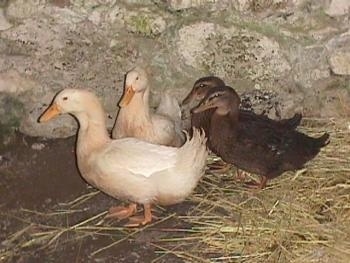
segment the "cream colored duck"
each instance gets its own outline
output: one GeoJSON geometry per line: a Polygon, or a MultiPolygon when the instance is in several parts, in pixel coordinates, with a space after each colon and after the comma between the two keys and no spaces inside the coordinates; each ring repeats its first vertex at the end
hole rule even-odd
{"type": "Polygon", "coordinates": [[[179,203],[189,196],[203,174],[207,155],[205,136],[195,129],[192,139],[187,138],[185,144],[180,148],[170,147],[153,144],[134,138],[126,138],[114,140],[110,139],[106,128],[105,113],[99,101],[95,95],[87,90],[75,89],[64,89],[56,95],[48,109],[40,117],[39,122],[45,122],[60,114],[68,113],[75,116],[80,125],[76,148],[77,162],[81,175],[87,182],[110,196],[135,202],[126,207],[120,206],[111,208],[108,217],[115,217],[119,219],[128,218],[136,213],[136,203],[144,205],[144,217],[131,217],[128,226],[134,226],[147,224],[152,221],[151,204],[169,205],[179,203]]]}
{"type": "Polygon", "coordinates": [[[120,108],[115,124],[112,131],[112,137],[116,139],[127,137],[134,137],[156,144],[179,147],[184,143],[184,136],[181,130],[181,110],[177,101],[166,94],[159,106],[157,112],[151,112],[149,105],[149,101],[150,87],[146,71],[140,67],[136,67],[126,74],[124,94],[119,104],[120,108]]]}

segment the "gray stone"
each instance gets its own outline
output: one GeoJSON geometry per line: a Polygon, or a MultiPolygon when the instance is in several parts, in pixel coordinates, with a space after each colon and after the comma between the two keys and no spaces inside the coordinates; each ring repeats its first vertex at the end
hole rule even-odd
{"type": "Polygon", "coordinates": [[[228,0],[222,0],[218,1],[212,0],[168,0],[166,1],[170,8],[176,10],[181,10],[185,9],[192,8],[204,7],[210,9],[221,10],[226,8],[232,5],[242,6],[248,1],[246,0],[240,0],[236,1],[228,0]]]}
{"type": "Polygon", "coordinates": [[[199,57],[203,55],[206,46],[206,42],[210,35],[215,34],[217,26],[213,23],[203,22],[199,22],[191,25],[186,25],[179,30],[179,36],[177,42],[178,54],[184,59],[184,63],[190,66],[195,67],[201,66],[198,60],[199,57]]]}
{"type": "Polygon", "coordinates": [[[338,75],[350,75],[350,50],[348,51],[338,51],[331,54],[329,60],[330,65],[333,73],[337,74],[338,75]]]}
{"type": "Polygon", "coordinates": [[[326,46],[329,52],[329,63],[331,67],[332,72],[338,75],[350,75],[350,29],[349,31],[344,33],[329,40],[326,46]]]}
{"type": "Polygon", "coordinates": [[[226,79],[241,78],[248,78],[254,81],[264,81],[270,77],[275,78],[282,76],[290,70],[290,66],[288,62],[281,53],[279,44],[275,41],[255,32],[249,32],[245,30],[239,30],[234,27],[227,28],[212,23],[200,22],[185,26],[179,30],[179,36],[177,42],[178,54],[184,58],[184,62],[189,65],[196,68],[200,68],[212,74],[220,76],[226,79]]]}
{"type": "Polygon", "coordinates": [[[12,28],[12,24],[8,22],[8,21],[4,13],[4,11],[1,7],[0,9],[0,31],[6,30],[10,28],[11,26],[12,28]]]}
{"type": "Polygon", "coordinates": [[[14,19],[25,19],[30,17],[36,14],[41,10],[44,8],[45,4],[43,1],[39,0],[29,0],[31,1],[25,0],[11,0],[13,1],[9,1],[9,2],[6,13],[9,18],[14,19]]]}
{"type": "Polygon", "coordinates": [[[341,104],[334,94],[340,94],[346,103],[348,99],[344,82],[348,75],[350,36],[349,32],[341,34],[348,26],[348,16],[337,17],[336,21],[323,13],[326,1],[308,0],[240,0],[206,1],[122,0],[77,0],[59,7],[60,1],[35,0],[31,1],[13,0],[9,4],[5,14],[13,26],[0,31],[0,104],[0,123],[20,128],[22,132],[33,136],[64,137],[74,134],[77,128],[75,120],[68,116],[61,116],[49,123],[39,124],[37,119],[47,107],[57,91],[66,87],[88,88],[98,95],[105,109],[109,128],[113,125],[118,101],[122,93],[125,72],[137,64],[148,65],[153,73],[150,80],[152,86],[151,106],[157,105],[164,90],[181,101],[198,78],[210,74],[218,75],[239,92],[252,110],[261,113],[265,113],[274,118],[291,116],[296,112],[321,116],[343,116],[341,104]],[[189,9],[180,13],[173,11],[189,9]],[[330,85],[324,85],[325,80],[329,81],[330,85]],[[328,91],[331,85],[332,92],[328,91]]]}
{"type": "Polygon", "coordinates": [[[314,82],[321,79],[327,78],[330,76],[330,72],[329,67],[327,61],[327,51],[324,46],[318,45],[320,46],[309,46],[305,48],[298,46],[290,52],[290,60],[293,65],[293,75],[294,81],[306,89],[311,88],[314,82]]]}
{"type": "Polygon", "coordinates": [[[347,14],[349,14],[350,10],[350,1],[348,0],[330,0],[328,5],[325,10],[326,14],[333,17],[340,16],[347,14]]]}
{"type": "Polygon", "coordinates": [[[1,72],[0,75],[0,92],[8,93],[15,96],[19,96],[26,92],[30,91],[36,88],[37,84],[33,81],[23,76],[17,71],[12,69],[6,72],[1,72]]]}

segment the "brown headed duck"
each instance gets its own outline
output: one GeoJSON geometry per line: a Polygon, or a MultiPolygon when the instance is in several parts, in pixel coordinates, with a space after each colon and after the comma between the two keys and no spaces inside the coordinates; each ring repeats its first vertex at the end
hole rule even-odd
{"type": "MultiPolygon", "coordinates": [[[[181,107],[184,109],[193,106],[197,106],[200,101],[207,95],[210,89],[223,86],[226,86],[223,80],[217,77],[213,76],[208,76],[199,79],[195,82],[191,91],[182,102],[181,107]]],[[[277,128],[281,128],[294,129],[300,124],[302,117],[301,113],[296,113],[292,118],[279,120],[275,120],[271,119],[264,115],[259,115],[251,111],[239,109],[239,117],[240,121],[249,122],[262,122],[266,125],[272,125],[277,128]]],[[[202,123],[201,119],[205,118],[204,119],[208,120],[207,116],[210,116],[214,110],[207,110],[207,111],[196,114],[191,115],[192,126],[196,126],[197,121],[202,123]]]]}
{"type": "MultiPolygon", "coordinates": [[[[182,115],[185,116],[186,114],[186,109],[190,107],[191,109],[191,105],[197,106],[200,101],[206,96],[211,89],[218,87],[225,86],[224,80],[214,76],[208,76],[199,79],[195,82],[192,89],[183,101],[181,106],[183,110],[182,115]]],[[[295,129],[300,123],[303,115],[296,113],[292,118],[279,120],[274,120],[267,117],[267,116],[255,114],[254,112],[247,110],[239,109],[238,115],[240,123],[247,123],[248,126],[253,123],[257,123],[264,126],[272,126],[276,128],[283,129],[295,129]]],[[[207,133],[208,133],[210,125],[211,116],[215,110],[214,109],[210,109],[197,113],[191,113],[191,127],[200,127],[207,133]]],[[[231,166],[222,162],[218,161],[208,165],[210,170],[214,172],[226,172],[231,166]]],[[[209,140],[207,143],[209,144],[209,140]]]]}
{"type": "Polygon", "coordinates": [[[45,122],[61,114],[73,114],[79,122],[79,128],[76,149],[77,162],[81,175],[87,182],[103,192],[115,198],[127,200],[132,202],[128,207],[120,206],[111,208],[108,216],[120,219],[129,218],[130,222],[127,226],[134,226],[147,224],[152,221],[151,204],[169,205],[179,203],[189,196],[203,174],[207,156],[206,139],[198,130],[194,130],[192,138],[186,140],[185,144],[179,148],[158,145],[143,141],[136,138],[110,139],[106,128],[105,113],[98,99],[93,93],[80,89],[64,89],[56,95],[48,109],[42,115],[38,121],[45,122]],[[136,212],[136,204],[142,204],[144,208],[144,216],[138,217],[132,217],[136,212]]]}
{"type": "Polygon", "coordinates": [[[177,101],[174,102],[175,98],[171,97],[167,94],[163,95],[165,96],[158,108],[157,112],[152,112],[149,106],[150,85],[149,85],[147,73],[142,67],[135,67],[126,74],[124,95],[119,103],[120,109],[114,126],[112,132],[112,137],[115,139],[127,137],[134,137],[153,143],[162,145],[180,147],[184,141],[184,135],[181,128],[181,111],[177,101]]]}
{"type": "Polygon", "coordinates": [[[261,125],[261,122],[242,122],[239,118],[239,109],[240,99],[237,93],[230,87],[221,86],[210,90],[206,96],[199,105],[191,110],[195,114],[211,109],[213,112],[210,118],[210,126],[207,134],[209,143],[209,149],[222,158],[225,162],[230,163],[245,171],[261,175],[262,179],[258,187],[261,188],[265,187],[267,180],[274,178],[289,170],[294,170],[302,168],[304,164],[315,157],[319,152],[321,148],[328,144],[329,140],[329,134],[325,133],[320,138],[313,138],[308,136],[293,129],[281,129],[274,125],[261,125]]]}

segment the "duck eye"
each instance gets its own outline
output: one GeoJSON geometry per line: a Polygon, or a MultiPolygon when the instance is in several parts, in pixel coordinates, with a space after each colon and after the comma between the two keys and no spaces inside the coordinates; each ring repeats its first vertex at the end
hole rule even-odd
{"type": "Polygon", "coordinates": [[[205,86],[202,82],[199,86],[200,88],[204,88],[205,86]]]}
{"type": "Polygon", "coordinates": [[[139,80],[139,77],[136,77],[136,80],[139,80]]]}
{"type": "Polygon", "coordinates": [[[68,100],[68,97],[63,97],[63,100],[68,100]]]}

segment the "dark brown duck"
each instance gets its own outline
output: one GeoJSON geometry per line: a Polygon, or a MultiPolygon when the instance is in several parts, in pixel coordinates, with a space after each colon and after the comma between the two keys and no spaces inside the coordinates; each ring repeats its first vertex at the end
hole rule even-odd
{"type": "MultiPolygon", "coordinates": [[[[195,83],[191,91],[182,102],[182,108],[197,106],[200,101],[208,94],[211,89],[218,87],[225,87],[225,84],[223,80],[217,77],[213,76],[209,76],[198,79],[195,83]]],[[[292,118],[279,120],[275,120],[271,119],[266,116],[256,114],[253,112],[241,109],[239,109],[238,115],[240,122],[249,122],[247,123],[256,122],[261,123],[261,125],[271,125],[276,128],[287,129],[294,129],[301,123],[302,115],[298,113],[293,116],[292,118]]],[[[199,113],[193,113],[191,116],[191,125],[195,127],[202,127],[206,132],[210,125],[210,118],[214,111],[213,109],[210,109],[199,113]]]]}
{"type": "MultiPolygon", "coordinates": [[[[197,106],[202,99],[206,96],[211,89],[218,87],[225,86],[224,80],[214,76],[208,76],[199,79],[195,82],[193,87],[191,91],[183,101],[182,103],[183,115],[184,117],[187,109],[193,106],[197,106]]],[[[269,126],[271,125],[279,129],[295,129],[300,123],[302,117],[301,114],[295,114],[292,118],[288,119],[277,120],[273,120],[263,115],[258,115],[253,112],[245,110],[239,109],[239,120],[247,125],[251,125],[256,122],[258,125],[269,126]]],[[[191,116],[191,126],[196,127],[201,127],[207,133],[209,132],[210,122],[214,109],[209,109],[199,113],[193,113],[191,116]]],[[[227,164],[221,161],[218,161],[208,165],[209,169],[214,172],[219,173],[225,172],[232,166],[229,164],[227,164]]],[[[210,149],[209,141],[207,143],[210,149]]],[[[239,173],[239,177],[241,177],[241,173],[239,173]]],[[[189,129],[190,134],[192,129],[189,129]]]]}
{"type": "Polygon", "coordinates": [[[314,158],[319,152],[321,148],[328,144],[330,135],[326,133],[318,138],[313,138],[308,136],[293,129],[281,129],[274,125],[262,125],[261,122],[248,122],[240,121],[239,116],[239,109],[240,99],[238,95],[232,88],[223,86],[211,89],[206,96],[198,106],[191,111],[195,114],[211,109],[213,111],[210,121],[210,126],[207,134],[209,142],[209,149],[222,158],[225,162],[230,163],[245,171],[261,175],[262,179],[258,187],[261,188],[265,187],[267,180],[274,178],[289,170],[294,170],[301,169],[305,163],[314,158]]]}

